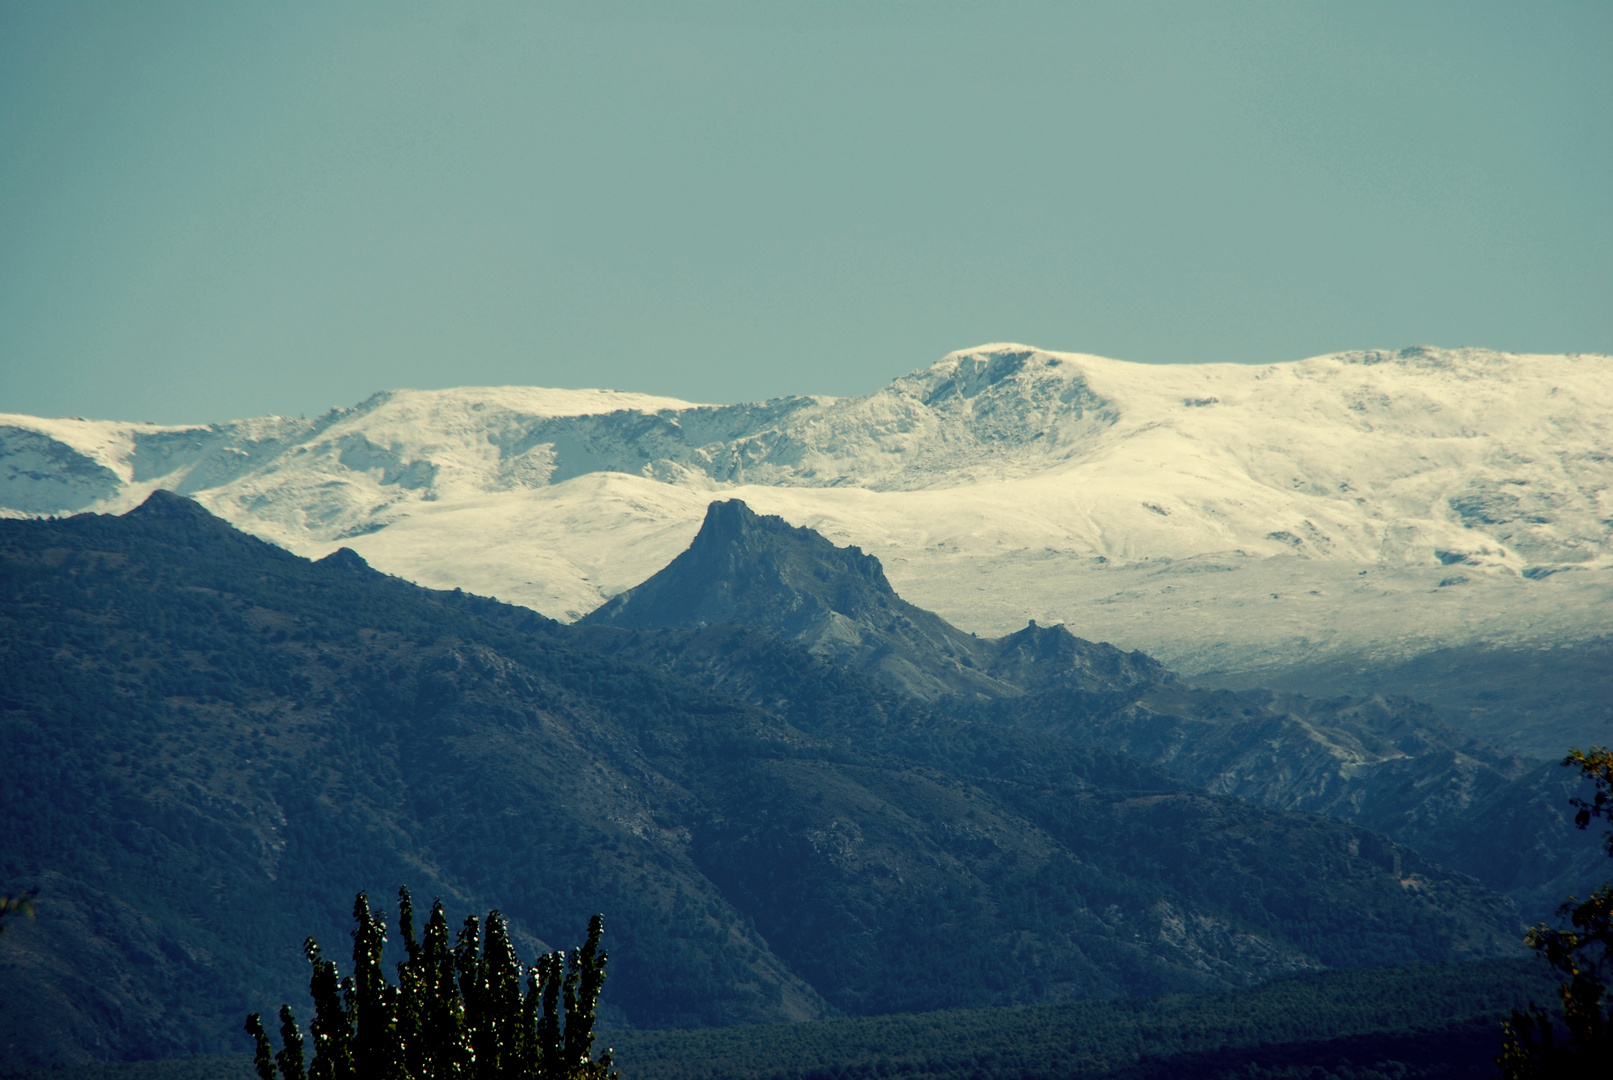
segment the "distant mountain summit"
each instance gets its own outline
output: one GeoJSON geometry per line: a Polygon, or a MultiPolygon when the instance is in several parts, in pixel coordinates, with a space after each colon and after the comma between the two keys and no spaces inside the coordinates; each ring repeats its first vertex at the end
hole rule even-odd
{"type": "Polygon", "coordinates": [[[811,529],[793,526],[774,515],[757,515],[741,499],[711,502],[700,530],[686,551],[641,585],[616,596],[583,621],[623,626],[701,626],[730,622],[769,626],[793,640],[811,636],[836,615],[862,620],[890,618],[894,607],[912,609],[893,592],[877,559],[855,546],[838,547],[811,529]]]}
{"type": "Polygon", "coordinates": [[[927,700],[954,693],[968,698],[1016,696],[1031,688],[1042,689],[1079,671],[1087,684],[1135,684],[1169,677],[1162,666],[1148,657],[1080,640],[1063,628],[1034,626],[999,640],[979,638],[900,598],[889,584],[879,560],[855,546],[840,547],[811,529],[792,526],[777,516],[756,514],[741,500],[712,502],[701,528],[688,549],[644,583],[616,596],[581,622],[629,628],[698,627],[728,623],[764,628],[838,665],[869,675],[897,690],[927,700]]]}

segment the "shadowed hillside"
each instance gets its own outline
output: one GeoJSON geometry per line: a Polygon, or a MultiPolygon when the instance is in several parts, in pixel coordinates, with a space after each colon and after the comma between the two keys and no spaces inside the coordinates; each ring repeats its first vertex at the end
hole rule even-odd
{"type": "MultiPolygon", "coordinates": [[[[1316,968],[1490,955],[1515,948],[1515,914],[1495,893],[1359,826],[1192,793],[1154,769],[1065,738],[922,710],[862,677],[816,661],[789,672],[816,716],[756,702],[631,656],[637,631],[562,627],[528,611],[461,594],[430,592],[374,572],[349,553],[314,564],[241,534],[179,497],[158,494],[128,516],[0,523],[0,736],[8,749],[0,875],[39,890],[39,918],[0,939],[0,1053],[5,1064],[234,1050],[242,1014],[302,999],[301,939],[311,931],[339,957],[354,890],[384,896],[406,880],[421,898],[440,892],[454,912],[503,908],[523,956],[565,942],[592,911],[607,911],[614,972],[605,999],[615,1023],[667,1027],[1231,987],[1316,968]]],[[[795,647],[757,638],[758,658],[795,647]]],[[[753,687],[766,667],[742,664],[753,687]]]]}

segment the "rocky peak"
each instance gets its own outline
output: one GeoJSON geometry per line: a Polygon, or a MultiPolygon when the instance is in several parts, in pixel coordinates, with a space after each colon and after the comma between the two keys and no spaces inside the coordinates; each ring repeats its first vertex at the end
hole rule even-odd
{"type": "Polygon", "coordinates": [[[193,499],[162,489],[153,490],[142,503],[124,515],[133,520],[157,520],[201,522],[219,520],[193,499]]]}
{"type": "Polygon", "coordinates": [[[1063,627],[1030,627],[1000,640],[981,639],[902,599],[890,586],[878,559],[853,546],[839,547],[810,528],[793,526],[777,516],[758,515],[739,499],[710,503],[703,525],[689,548],[658,574],[587,615],[583,622],[627,628],[697,627],[727,623],[759,627],[805,647],[828,661],[860,671],[899,691],[928,700],[954,694],[968,698],[1013,696],[1054,686],[1110,690],[1156,681],[1164,670],[1151,658],[1078,639],[1063,627]]]}
{"type": "Polygon", "coordinates": [[[933,615],[902,600],[891,587],[878,560],[855,547],[839,547],[809,528],[792,526],[779,517],[757,514],[740,500],[712,502],[701,529],[688,549],[660,572],[586,616],[583,622],[622,627],[695,627],[727,623],[757,626],[803,646],[828,660],[863,671],[905,693],[931,699],[953,693],[994,696],[1014,691],[983,673],[989,646],[933,615]]]}
{"type": "Polygon", "coordinates": [[[701,528],[688,549],[645,583],[616,597],[584,619],[588,622],[629,627],[692,627],[728,623],[762,626],[791,639],[800,639],[827,621],[888,622],[891,605],[906,607],[890,586],[878,560],[855,547],[838,547],[811,529],[792,526],[777,516],[757,514],[739,499],[711,502],[701,528]]]}

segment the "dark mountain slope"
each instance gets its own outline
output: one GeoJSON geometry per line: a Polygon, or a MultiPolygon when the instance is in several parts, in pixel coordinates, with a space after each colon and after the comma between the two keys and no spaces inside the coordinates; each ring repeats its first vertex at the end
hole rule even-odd
{"type": "MultiPolygon", "coordinates": [[[[1148,879],[1171,879],[1185,895],[1237,897],[1257,919],[1280,921],[1301,911],[1314,915],[1339,902],[1338,919],[1351,905],[1373,903],[1331,874],[1325,888],[1294,876],[1283,861],[1312,843],[1317,854],[1329,848],[1327,818],[1262,811],[1244,802],[1170,790],[1172,780],[1128,755],[1022,724],[964,719],[931,703],[905,698],[760,630],[729,625],[698,629],[620,632],[602,628],[573,629],[599,651],[646,661],[779,711],[800,731],[851,741],[969,778],[1085,860],[1122,862],[1129,873],[1148,879]],[[1172,868],[1193,863],[1195,872],[1179,880],[1172,868]],[[1295,843],[1288,856],[1271,854],[1295,843]]],[[[1420,888],[1423,877],[1444,872],[1424,857],[1379,837],[1345,846],[1389,872],[1400,893],[1420,888]]],[[[1161,907],[1161,927],[1173,917],[1161,907]]]]}
{"type": "Polygon", "coordinates": [[[1025,726],[1007,727],[997,722],[965,719],[930,702],[914,699],[758,628],[724,624],[685,631],[675,629],[622,631],[607,627],[577,626],[564,629],[567,638],[606,655],[657,668],[764,709],[800,731],[875,752],[889,754],[959,775],[1013,780],[1083,790],[1098,788],[1147,793],[1185,790],[1181,780],[1125,754],[1025,726]]]}
{"type": "MultiPolygon", "coordinates": [[[[715,503],[689,551],[635,590],[623,594],[583,621],[591,625],[698,627],[723,621],[745,624],[782,637],[853,677],[866,676],[915,703],[935,702],[939,715],[968,715],[1004,728],[1056,734],[1147,762],[1201,790],[1285,809],[1318,812],[1367,825],[1514,896],[1531,919],[1547,917],[1567,893],[1600,872],[1594,840],[1572,828],[1566,809],[1579,783],[1550,765],[1503,752],[1444,723],[1433,710],[1408,699],[1376,696],[1319,700],[1267,691],[1216,691],[1189,686],[1149,657],[1078,639],[1065,628],[1034,625],[994,641],[975,638],[896,598],[874,558],[733,502],[715,503]]],[[[813,692],[787,678],[776,688],[746,666],[761,662],[758,649],[727,654],[693,639],[669,638],[636,648],[635,655],[805,722],[801,701],[813,702],[813,692]]],[[[914,755],[923,741],[909,732],[895,751],[914,755]]],[[[762,662],[774,673],[797,660],[762,662]]]]}
{"type": "MultiPolygon", "coordinates": [[[[779,712],[740,700],[770,669],[736,662],[729,693],[698,685],[696,654],[733,660],[737,652],[712,641],[685,649],[689,671],[667,671],[633,656],[635,631],[561,627],[528,611],[461,594],[434,593],[373,573],[350,553],[313,564],[238,533],[185,500],[160,494],[127,516],[0,522],[0,745],[5,746],[0,875],[7,888],[40,885],[39,918],[0,938],[0,1065],[237,1048],[242,1013],[302,999],[301,938],[310,931],[341,956],[353,891],[385,897],[401,882],[445,897],[455,917],[496,904],[512,919],[523,954],[572,941],[590,912],[606,910],[614,970],[606,996],[618,1022],[667,1026],[1243,985],[1289,970],[1499,953],[1514,947],[1514,918],[1500,898],[1357,826],[1187,793],[1146,766],[1031,730],[993,741],[987,723],[941,718],[807,656],[776,689],[811,706],[779,712]]],[[[759,637],[753,646],[778,661],[801,650],[759,637]]]]}
{"type": "Polygon", "coordinates": [[[1569,891],[1586,889],[1603,871],[1595,838],[1572,827],[1570,799],[1587,795],[1579,778],[1554,765],[1508,754],[1451,728],[1428,706],[1403,698],[1337,698],[1325,701],[1263,691],[1208,691],[1176,683],[1160,683],[1128,700],[1061,690],[1000,702],[991,711],[1007,723],[1088,741],[1155,765],[1203,790],[1285,809],[1322,813],[1369,826],[1515,898],[1528,921],[1548,918],[1569,891]]]}
{"type": "Polygon", "coordinates": [[[1077,637],[1062,626],[1040,627],[1032,620],[1025,629],[987,642],[989,674],[1025,694],[1061,689],[1088,695],[1130,696],[1145,688],[1176,684],[1176,677],[1159,662],[1139,651],[1125,652],[1106,643],[1095,643],[1077,637]]]}

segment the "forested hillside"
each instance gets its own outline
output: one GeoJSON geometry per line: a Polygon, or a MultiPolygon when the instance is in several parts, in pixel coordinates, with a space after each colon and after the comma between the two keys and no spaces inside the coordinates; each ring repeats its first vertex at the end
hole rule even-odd
{"type": "MultiPolygon", "coordinates": [[[[1448,965],[1415,964],[1303,976],[1240,992],[1133,1000],[1046,1004],[712,1029],[612,1032],[616,1056],[633,1080],[873,1080],[877,1077],[946,1080],[1035,1080],[1078,1076],[1088,1080],[1463,1080],[1493,1077],[1501,1021],[1517,1003],[1554,993],[1546,968],[1533,959],[1448,965]]],[[[25,1080],[255,1080],[249,1054],[222,1057],[42,1070],[25,1080]]]]}
{"type": "Polygon", "coordinates": [[[197,1053],[238,1048],[240,1016],[301,997],[304,935],[339,941],[354,890],[386,896],[403,880],[459,909],[502,907],[524,956],[567,938],[594,910],[609,912],[614,944],[606,1018],[642,1027],[709,1025],[1233,987],[1320,968],[1486,956],[1516,950],[1516,912],[1499,895],[1367,829],[1193,792],[1151,766],[1067,738],[923,708],[825,663],[798,670],[787,701],[737,691],[760,670],[737,671],[734,692],[631,657],[637,632],[562,627],[526,610],[456,593],[433,593],[374,572],[348,552],[314,564],[237,532],[186,500],[160,493],[128,516],[0,522],[0,737],[7,748],[0,869],[8,888],[39,886],[39,918],[0,939],[4,1064],[197,1053]]]}

